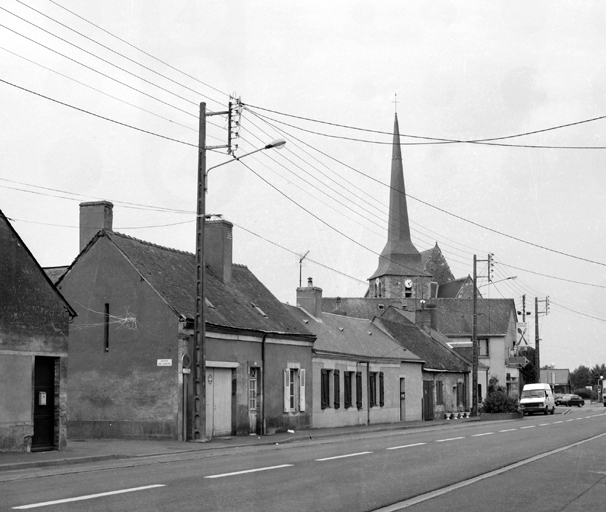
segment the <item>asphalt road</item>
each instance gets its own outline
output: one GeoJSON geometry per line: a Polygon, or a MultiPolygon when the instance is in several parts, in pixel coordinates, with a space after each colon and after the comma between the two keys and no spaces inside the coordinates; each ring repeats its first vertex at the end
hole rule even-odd
{"type": "Polygon", "coordinates": [[[266,511],[303,510],[341,511],[398,510],[405,508],[415,511],[464,510],[550,510],[588,510],[574,506],[586,505],[606,490],[606,415],[603,407],[557,408],[566,415],[533,416],[514,421],[465,423],[455,427],[383,432],[358,437],[275,447],[214,457],[190,454],[182,460],[125,467],[118,463],[75,469],[70,474],[0,483],[1,510],[88,511],[144,510],[215,511],[257,509],[266,511]]]}

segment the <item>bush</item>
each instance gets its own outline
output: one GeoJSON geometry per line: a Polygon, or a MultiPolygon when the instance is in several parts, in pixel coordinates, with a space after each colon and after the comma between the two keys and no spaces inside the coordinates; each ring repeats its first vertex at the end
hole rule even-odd
{"type": "Polygon", "coordinates": [[[518,404],[516,399],[507,395],[505,388],[498,386],[498,379],[495,377],[491,377],[487,391],[487,395],[481,405],[481,412],[486,413],[503,413],[518,412],[518,404]]]}
{"type": "Polygon", "coordinates": [[[594,398],[594,392],[585,388],[580,388],[575,390],[574,389],[573,393],[576,394],[586,400],[590,400],[594,398]]]}

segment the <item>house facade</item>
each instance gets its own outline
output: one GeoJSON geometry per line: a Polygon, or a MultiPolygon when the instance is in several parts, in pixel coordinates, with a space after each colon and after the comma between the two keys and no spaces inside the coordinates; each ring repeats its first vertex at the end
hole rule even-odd
{"type": "Polygon", "coordinates": [[[316,337],[313,352],[313,428],[321,428],[421,420],[421,405],[422,383],[421,374],[423,361],[413,353],[402,347],[374,321],[337,314],[323,313],[321,309],[322,289],[314,286],[310,278],[307,287],[297,288],[297,307],[290,307],[293,313],[316,337]]]}
{"type": "Polygon", "coordinates": [[[67,421],[67,369],[69,324],[75,313],[44,272],[3,213],[0,212],[0,426],[0,451],[37,451],[65,448],[67,441],[66,429],[67,421]]]}
{"type": "MultiPolygon", "coordinates": [[[[112,203],[85,203],[81,206],[82,248],[77,258],[57,282],[59,289],[72,301],[79,316],[72,326],[69,393],[74,399],[68,406],[70,437],[155,438],[190,439],[193,396],[192,360],[195,308],[195,258],[193,254],[164,247],[113,232],[107,215],[112,203]],[[91,241],[86,240],[92,232],[96,233],[91,241]]],[[[312,350],[314,338],[256,278],[247,267],[232,263],[232,224],[222,219],[206,222],[205,337],[206,361],[206,436],[241,435],[306,428],[311,425],[312,350]]]]}

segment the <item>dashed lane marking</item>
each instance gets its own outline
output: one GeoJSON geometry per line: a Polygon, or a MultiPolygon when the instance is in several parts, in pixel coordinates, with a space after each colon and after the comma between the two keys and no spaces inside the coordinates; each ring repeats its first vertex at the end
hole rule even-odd
{"type": "Polygon", "coordinates": [[[292,464],[284,464],[282,465],[259,468],[234,472],[215,475],[210,475],[203,478],[211,479],[232,476],[257,472],[276,469],[293,466],[292,464]]]}
{"type": "Polygon", "coordinates": [[[456,440],[465,439],[465,437],[456,437],[455,438],[451,438],[445,439],[437,440],[434,442],[444,442],[456,440]]]}
{"type": "Polygon", "coordinates": [[[318,459],[315,460],[317,461],[325,461],[344,458],[357,456],[362,455],[369,454],[373,453],[371,451],[367,451],[365,452],[361,452],[350,454],[336,456],[318,459]]]}
{"type": "Polygon", "coordinates": [[[527,429],[534,428],[537,426],[535,425],[528,425],[530,426],[526,426],[519,428],[522,429],[527,429]]]}
{"type": "Polygon", "coordinates": [[[394,450],[419,446],[427,444],[427,443],[421,442],[422,443],[417,443],[406,445],[393,447],[385,448],[388,450],[394,450]]]}
{"type": "Polygon", "coordinates": [[[77,497],[38,503],[14,507],[12,509],[29,509],[53,505],[66,503],[87,500],[102,497],[138,491],[146,490],[154,488],[164,487],[164,484],[156,484],[147,486],[132,488],[113,491],[77,497]]]}
{"type": "Polygon", "coordinates": [[[501,432],[499,433],[514,431],[518,429],[515,428],[511,428],[513,429],[506,429],[498,431],[501,432]]]}
{"type": "Polygon", "coordinates": [[[488,435],[492,435],[495,433],[493,432],[488,432],[486,433],[482,433],[473,435],[470,437],[479,437],[488,435]]]}

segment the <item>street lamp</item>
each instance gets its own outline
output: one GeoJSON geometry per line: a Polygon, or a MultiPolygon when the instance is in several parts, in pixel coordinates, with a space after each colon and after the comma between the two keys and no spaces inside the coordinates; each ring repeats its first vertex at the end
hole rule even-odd
{"type": "MultiPolygon", "coordinates": [[[[206,178],[210,170],[245,157],[260,151],[275,148],[280,149],[285,145],[286,141],[282,139],[277,139],[262,147],[240,156],[206,169],[206,138],[206,102],[201,102],[200,107],[198,157],[197,192],[196,243],[196,304],[194,328],[195,332],[192,350],[193,372],[193,390],[192,405],[189,409],[191,416],[191,439],[200,442],[206,441],[206,354],[204,308],[205,299],[204,294],[205,268],[204,263],[204,236],[206,208],[206,178]]],[[[208,113],[208,115],[218,115],[222,112],[208,113]]]]}
{"type": "Polygon", "coordinates": [[[496,281],[493,281],[483,285],[477,287],[479,288],[491,285],[504,281],[509,280],[513,280],[517,279],[517,276],[509,276],[511,277],[504,278],[500,280],[496,281]]]}

